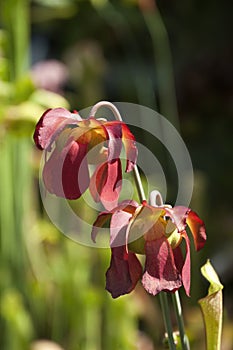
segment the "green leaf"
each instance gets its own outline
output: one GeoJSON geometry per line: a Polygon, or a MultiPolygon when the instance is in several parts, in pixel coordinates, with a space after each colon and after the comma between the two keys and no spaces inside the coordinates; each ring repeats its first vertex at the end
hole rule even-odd
{"type": "Polygon", "coordinates": [[[207,350],[220,350],[221,348],[222,321],[223,306],[222,303],[222,292],[223,286],[220,281],[217,274],[211,264],[209,260],[207,260],[206,264],[202,266],[201,271],[202,275],[209,281],[210,285],[208,291],[208,295],[204,298],[200,299],[199,302],[203,315],[205,325],[206,335],[206,340],[207,350]]]}

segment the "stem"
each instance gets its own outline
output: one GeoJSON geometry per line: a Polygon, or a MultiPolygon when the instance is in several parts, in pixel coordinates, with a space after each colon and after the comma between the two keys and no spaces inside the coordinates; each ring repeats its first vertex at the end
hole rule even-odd
{"type": "Polygon", "coordinates": [[[178,290],[173,294],[172,295],[172,299],[178,325],[180,338],[181,340],[182,349],[186,350],[190,350],[190,347],[188,338],[186,334],[185,334],[183,317],[182,314],[182,309],[179,294],[178,290]]]}
{"type": "Polygon", "coordinates": [[[176,350],[176,347],[174,342],[172,326],[170,316],[169,307],[167,298],[167,294],[164,292],[160,292],[159,295],[161,307],[163,315],[164,322],[166,330],[168,337],[168,341],[170,350],[176,350]]]}
{"type": "Polygon", "coordinates": [[[108,101],[101,101],[97,103],[92,107],[92,108],[90,112],[90,116],[96,117],[95,116],[99,108],[104,107],[108,107],[113,113],[115,118],[120,121],[123,122],[123,120],[118,110],[113,103],[112,103],[108,101]]]}
{"type": "Polygon", "coordinates": [[[133,169],[134,174],[134,178],[138,194],[140,201],[141,202],[145,200],[146,200],[146,198],[143,187],[141,179],[137,165],[135,165],[133,169]]]}

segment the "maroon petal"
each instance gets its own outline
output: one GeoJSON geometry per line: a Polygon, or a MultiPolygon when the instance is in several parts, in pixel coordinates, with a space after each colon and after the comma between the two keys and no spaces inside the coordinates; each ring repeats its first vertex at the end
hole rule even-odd
{"type": "Polygon", "coordinates": [[[37,123],[33,138],[37,147],[40,149],[49,149],[52,143],[56,138],[64,129],[68,125],[78,124],[76,123],[81,120],[81,118],[78,113],[74,114],[70,113],[69,111],[63,108],[56,108],[54,109],[50,109],[45,112],[37,123]]]}
{"type": "Polygon", "coordinates": [[[126,172],[131,172],[134,167],[136,163],[137,159],[138,151],[137,149],[134,135],[132,134],[126,124],[122,123],[123,141],[126,153],[127,164],[126,167],[126,172]]]}
{"type": "Polygon", "coordinates": [[[185,259],[184,259],[180,246],[176,247],[173,251],[176,266],[182,277],[182,282],[187,296],[190,296],[190,271],[191,267],[190,250],[190,241],[185,231],[183,231],[182,236],[184,237],[186,244],[186,254],[185,259]]]}
{"type": "Polygon", "coordinates": [[[190,248],[190,241],[185,231],[182,234],[185,240],[186,244],[186,256],[184,264],[182,270],[182,280],[185,291],[188,296],[190,296],[190,272],[191,267],[190,248]]]}
{"type": "Polygon", "coordinates": [[[112,253],[110,265],[106,273],[106,288],[111,294],[114,299],[122,295],[130,293],[134,289],[142,274],[142,269],[141,265],[139,261],[134,253],[126,253],[125,245],[124,246],[112,248],[112,253]]]}
{"type": "Polygon", "coordinates": [[[108,138],[108,161],[111,162],[119,158],[120,156],[121,151],[122,147],[122,126],[120,122],[116,121],[112,122],[108,122],[104,124],[103,125],[106,131],[108,138]]]}
{"type": "Polygon", "coordinates": [[[119,195],[121,188],[122,173],[121,168],[121,163],[119,159],[118,159],[112,163],[106,162],[97,167],[94,173],[91,178],[90,187],[90,191],[94,200],[97,202],[101,202],[106,209],[110,211],[115,207],[116,207],[118,203],[119,195]]]}
{"type": "Polygon", "coordinates": [[[89,184],[89,175],[87,161],[86,162],[87,145],[78,144],[78,143],[72,140],[60,153],[57,147],[55,148],[50,157],[46,162],[44,166],[43,173],[43,178],[46,189],[51,193],[56,195],[62,197],[69,199],[76,199],[80,197],[84,191],[88,188],[89,184]]]}
{"type": "Polygon", "coordinates": [[[206,236],[206,232],[204,223],[194,211],[189,211],[187,219],[187,223],[190,229],[193,236],[194,240],[195,247],[197,251],[201,249],[204,245],[206,241],[207,237],[206,236]]]}
{"type": "Polygon", "coordinates": [[[127,226],[132,215],[131,213],[126,212],[122,210],[117,210],[119,211],[114,212],[111,219],[110,230],[110,245],[111,247],[115,247],[122,246],[126,244],[126,234],[127,226]]]}
{"type": "Polygon", "coordinates": [[[145,268],[145,272],[142,279],[142,283],[145,289],[151,294],[155,295],[162,291],[174,291],[181,287],[182,284],[181,277],[176,267],[172,250],[166,238],[162,237],[152,241],[148,241],[145,243],[146,261],[145,268]]]}

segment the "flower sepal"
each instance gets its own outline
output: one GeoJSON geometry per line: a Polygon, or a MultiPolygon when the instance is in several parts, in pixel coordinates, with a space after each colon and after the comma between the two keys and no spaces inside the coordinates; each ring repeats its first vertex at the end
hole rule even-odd
{"type": "Polygon", "coordinates": [[[145,240],[143,236],[142,236],[137,239],[128,243],[128,250],[134,253],[138,254],[145,255],[145,240]]]}
{"type": "Polygon", "coordinates": [[[174,249],[178,246],[179,246],[182,240],[182,236],[181,236],[180,232],[178,232],[177,228],[173,222],[170,219],[167,221],[165,233],[165,237],[166,237],[172,249],[174,249]]]}

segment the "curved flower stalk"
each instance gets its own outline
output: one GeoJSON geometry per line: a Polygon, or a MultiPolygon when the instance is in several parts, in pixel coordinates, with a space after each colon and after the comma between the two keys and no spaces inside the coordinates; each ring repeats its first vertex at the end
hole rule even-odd
{"type": "Polygon", "coordinates": [[[46,111],[42,116],[36,126],[34,134],[34,140],[37,147],[42,150],[46,150],[46,158],[43,170],[43,179],[46,189],[52,194],[69,199],[78,199],[85,191],[89,186],[92,196],[96,202],[101,202],[107,210],[110,210],[118,204],[119,193],[121,189],[122,171],[120,157],[123,144],[125,149],[127,161],[126,168],[126,172],[131,171],[136,163],[137,155],[137,150],[134,137],[126,125],[121,121],[106,121],[102,119],[96,119],[92,116],[86,119],[82,119],[78,113],[71,113],[67,110],[63,108],[54,108],[46,111]],[[96,169],[90,178],[88,164],[96,164],[96,169]]]}
{"type": "Polygon", "coordinates": [[[187,225],[189,227],[193,238],[195,247],[197,251],[204,246],[206,239],[205,227],[203,221],[199,218],[197,214],[187,207],[179,206],[173,208],[165,205],[157,206],[150,205],[144,200],[141,205],[133,201],[125,201],[109,212],[101,212],[93,225],[92,238],[94,242],[100,228],[110,219],[110,244],[112,253],[110,266],[106,274],[106,288],[111,294],[113,298],[131,292],[141,277],[144,288],[151,294],[155,295],[162,291],[174,292],[183,285],[187,295],[190,295],[190,241],[186,229],[187,225]],[[146,255],[144,271],[136,255],[137,253],[146,255]],[[181,249],[181,244],[184,240],[186,248],[185,256],[183,256],[181,249]]]}

